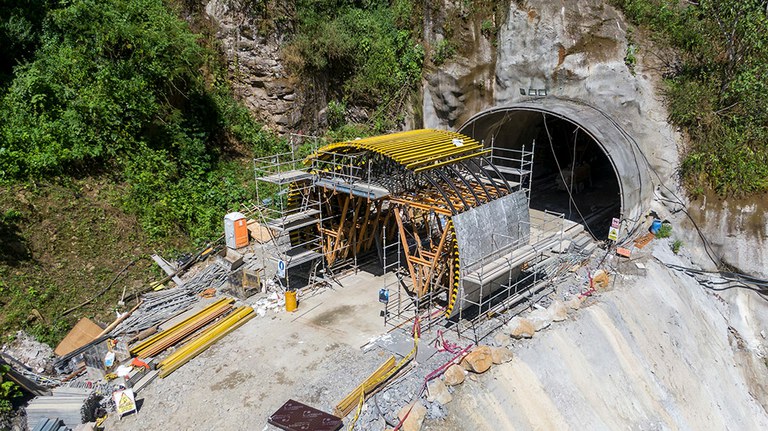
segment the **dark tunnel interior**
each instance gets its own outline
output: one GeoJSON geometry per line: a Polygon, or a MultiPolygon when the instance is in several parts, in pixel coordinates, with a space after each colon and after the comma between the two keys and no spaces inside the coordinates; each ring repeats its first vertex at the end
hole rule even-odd
{"type": "Polygon", "coordinates": [[[487,147],[492,139],[494,147],[519,149],[524,148],[529,151],[534,146],[533,171],[531,177],[531,208],[564,214],[567,219],[586,225],[597,239],[606,239],[613,217],[618,217],[621,210],[621,199],[618,179],[610,160],[598,143],[580,127],[565,119],[532,111],[515,111],[497,115],[495,119],[471,126],[463,131],[478,139],[484,139],[487,147]]]}

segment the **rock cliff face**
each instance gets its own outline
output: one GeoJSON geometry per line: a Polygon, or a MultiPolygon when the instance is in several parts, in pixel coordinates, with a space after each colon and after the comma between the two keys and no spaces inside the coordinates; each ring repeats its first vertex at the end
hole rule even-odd
{"type": "MultiPolygon", "coordinates": [[[[622,15],[605,0],[516,0],[509,3],[509,10],[493,42],[481,34],[479,22],[470,22],[459,28],[460,48],[456,56],[424,76],[422,102],[423,124],[414,123],[416,127],[458,128],[473,115],[486,109],[526,100],[531,90],[546,92],[547,97],[560,97],[584,101],[607,113],[633,137],[655,171],[651,176],[657,188],[658,201],[649,204],[661,217],[670,219],[681,227],[676,234],[687,244],[696,249],[698,264],[711,264],[696,229],[675,201],[686,198],[676,179],[682,145],[681,134],[667,122],[668,115],[663,102],[661,76],[664,67],[654,54],[655,47],[640,34],[633,35],[622,15]]],[[[763,245],[768,236],[768,216],[760,197],[738,202],[731,199],[727,202],[711,197],[688,205],[697,223],[712,243],[714,250],[724,261],[744,271],[768,277],[768,253],[763,245]]]]}
{"type": "Polygon", "coordinates": [[[207,3],[205,10],[207,15],[217,24],[217,38],[222,45],[234,91],[257,116],[263,122],[272,129],[280,133],[285,133],[298,127],[301,119],[301,111],[297,102],[297,92],[294,83],[280,59],[280,48],[285,33],[278,28],[268,32],[260,31],[258,18],[246,8],[248,2],[232,0],[212,0],[207,3]]]}
{"type": "Polygon", "coordinates": [[[546,92],[546,96],[576,99],[593,105],[605,111],[617,121],[636,139],[651,163],[665,178],[672,174],[677,164],[677,143],[679,136],[666,122],[667,114],[656,94],[657,73],[647,73],[654,65],[645,63],[641,54],[638,62],[625,61],[629,47],[627,25],[620,13],[603,0],[517,0],[509,3],[509,9],[493,44],[483,39],[477,22],[462,29],[462,45],[474,47],[469,51],[461,50],[459,55],[425,78],[423,93],[424,127],[457,128],[473,115],[485,109],[528,99],[530,90],[546,92]]]}

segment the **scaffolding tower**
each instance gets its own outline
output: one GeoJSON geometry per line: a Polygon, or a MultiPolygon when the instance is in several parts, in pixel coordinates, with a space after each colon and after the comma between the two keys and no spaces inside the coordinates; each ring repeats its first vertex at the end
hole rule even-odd
{"type": "Polygon", "coordinates": [[[265,266],[271,265],[278,281],[287,289],[297,284],[295,278],[299,278],[310,285],[319,282],[318,274],[323,272],[322,251],[322,232],[314,228],[323,218],[322,206],[317,191],[314,186],[314,176],[304,165],[303,160],[297,156],[297,150],[292,140],[290,151],[282,153],[254,159],[254,172],[257,185],[256,204],[249,209],[259,226],[263,242],[269,243],[269,247],[263,247],[265,266]]]}

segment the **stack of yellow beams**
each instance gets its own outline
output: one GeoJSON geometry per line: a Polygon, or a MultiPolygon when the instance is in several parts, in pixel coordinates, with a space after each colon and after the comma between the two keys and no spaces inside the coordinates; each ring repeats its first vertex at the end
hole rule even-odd
{"type": "Polygon", "coordinates": [[[186,319],[132,347],[131,354],[140,358],[153,357],[185,339],[207,325],[214,320],[230,311],[234,302],[233,298],[224,298],[213,303],[186,319]]]}
{"type": "Polygon", "coordinates": [[[389,372],[395,368],[395,357],[392,356],[385,362],[372,374],[362,383],[351,392],[341,401],[336,405],[334,412],[337,416],[342,418],[347,416],[359,402],[360,398],[376,387],[389,372]]]}
{"type": "Polygon", "coordinates": [[[198,337],[181,347],[158,364],[158,368],[160,369],[159,376],[164,378],[193,358],[201,353],[229,333],[241,326],[249,320],[254,317],[254,311],[251,307],[243,306],[238,308],[226,317],[200,334],[198,337]]]}
{"type": "Polygon", "coordinates": [[[461,160],[475,157],[489,153],[490,150],[483,150],[483,145],[470,137],[454,132],[430,129],[415,130],[360,139],[353,141],[336,143],[325,146],[308,158],[322,157],[322,153],[344,152],[352,149],[361,150],[366,150],[381,154],[391,159],[409,169],[418,172],[457,162],[461,160]]]}

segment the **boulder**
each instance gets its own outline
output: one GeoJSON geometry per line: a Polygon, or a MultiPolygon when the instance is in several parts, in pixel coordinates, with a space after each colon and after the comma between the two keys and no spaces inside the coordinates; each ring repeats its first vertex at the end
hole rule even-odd
{"type": "Polygon", "coordinates": [[[491,355],[491,348],[488,346],[477,346],[468,354],[464,358],[461,363],[462,367],[467,370],[477,373],[484,373],[491,367],[493,363],[491,355]]]}
{"type": "Polygon", "coordinates": [[[556,299],[548,308],[547,310],[551,318],[554,322],[558,322],[566,320],[567,316],[567,308],[563,302],[556,299]]]}
{"type": "Polygon", "coordinates": [[[583,302],[583,299],[578,296],[575,296],[565,302],[565,305],[572,310],[579,310],[583,302]]]}
{"type": "Polygon", "coordinates": [[[517,339],[526,338],[531,338],[536,331],[534,325],[530,320],[524,318],[518,317],[514,317],[507,325],[508,332],[510,336],[517,339]]]}
{"type": "Polygon", "coordinates": [[[552,323],[552,319],[547,309],[536,309],[530,313],[527,317],[533,325],[536,332],[546,328],[552,323]]]}
{"type": "Polygon", "coordinates": [[[398,418],[404,423],[400,429],[404,431],[418,431],[421,429],[427,410],[425,406],[418,400],[412,403],[406,405],[398,412],[398,418]]]}
{"type": "Polygon", "coordinates": [[[449,386],[453,386],[458,385],[464,382],[465,378],[465,371],[461,366],[454,364],[447,368],[444,374],[444,383],[449,386]]]}
{"type": "Polygon", "coordinates": [[[503,331],[501,331],[494,335],[494,341],[496,346],[503,347],[507,347],[510,343],[511,339],[509,334],[503,331]]]}
{"type": "Polygon", "coordinates": [[[432,402],[436,402],[442,405],[444,405],[448,403],[452,400],[452,396],[448,390],[447,386],[443,381],[439,379],[435,379],[428,384],[427,391],[427,401],[432,402]]]}
{"type": "Polygon", "coordinates": [[[610,280],[607,272],[603,270],[597,270],[592,276],[592,284],[595,289],[600,290],[604,290],[608,289],[610,280]]]}
{"type": "Polygon", "coordinates": [[[491,356],[493,364],[497,365],[511,361],[513,357],[513,352],[509,349],[505,347],[498,347],[494,348],[491,348],[491,356]]]}

